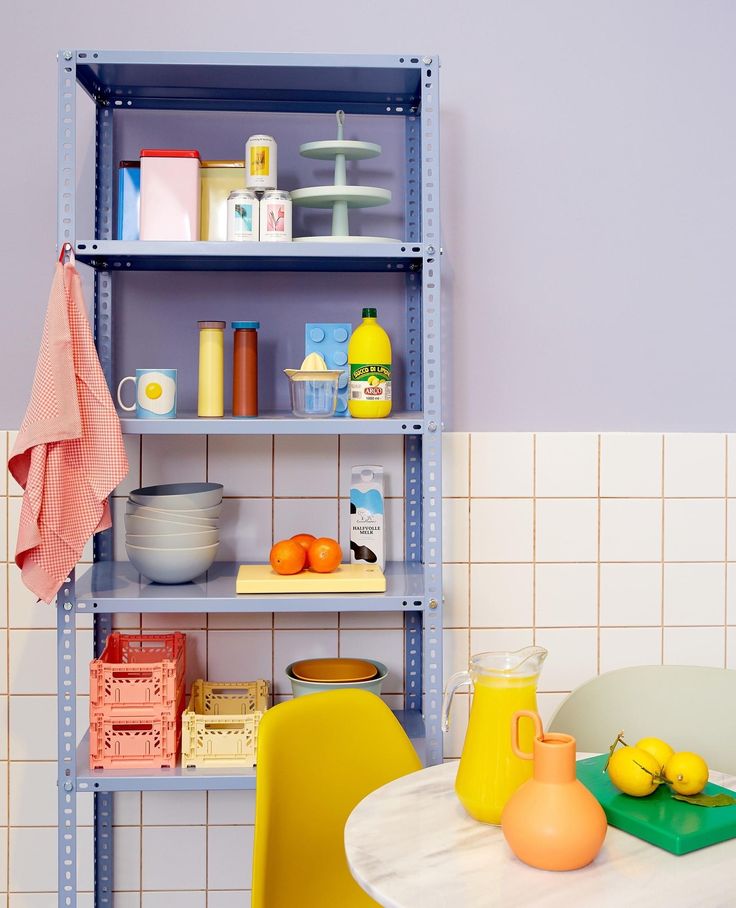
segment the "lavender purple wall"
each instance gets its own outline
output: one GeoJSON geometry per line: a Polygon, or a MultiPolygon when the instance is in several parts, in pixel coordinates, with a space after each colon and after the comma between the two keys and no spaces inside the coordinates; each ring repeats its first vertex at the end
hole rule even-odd
{"type": "MultiPolygon", "coordinates": [[[[5,29],[5,140],[0,147],[5,178],[1,226],[6,265],[4,327],[0,341],[0,421],[11,428],[20,422],[32,378],[52,264],[55,233],[56,51],[59,47],[264,51],[431,52],[441,55],[442,166],[445,264],[446,397],[449,427],[460,430],[728,430],[735,426],[736,258],[733,254],[736,219],[736,127],[733,116],[735,5],[728,0],[697,4],[683,0],[565,0],[450,4],[436,0],[418,4],[375,0],[359,14],[355,5],[291,0],[260,9],[256,22],[249,7],[227,0],[208,13],[190,0],[154,3],[129,0],[123,9],[70,0],[63,7],[46,1],[17,5],[5,29]]],[[[336,299],[356,306],[385,294],[384,312],[399,325],[400,290],[392,277],[339,278],[324,294],[310,277],[231,276],[181,279],[127,275],[119,297],[137,323],[151,325],[167,345],[179,323],[188,330],[200,312],[198,299],[176,308],[184,287],[226,291],[226,318],[240,311],[243,293],[258,299],[259,315],[267,321],[266,289],[277,288],[270,309],[293,313],[297,326],[276,332],[290,357],[303,320],[326,312],[336,299]],[[132,296],[139,285],[165,305],[153,307],[132,296]],[[309,297],[300,308],[284,301],[306,289],[309,297]]],[[[125,331],[118,366],[126,370],[138,362],[134,335],[125,331]]],[[[365,181],[389,178],[390,153],[360,171],[365,181]]],[[[80,148],[80,178],[87,182],[93,155],[87,136],[80,148]]],[[[183,334],[175,349],[181,358],[188,342],[183,334]]],[[[245,120],[233,126],[233,136],[245,132],[245,120]]],[[[205,154],[234,153],[223,145],[205,154]]],[[[391,212],[381,228],[391,233],[391,212]]]]}

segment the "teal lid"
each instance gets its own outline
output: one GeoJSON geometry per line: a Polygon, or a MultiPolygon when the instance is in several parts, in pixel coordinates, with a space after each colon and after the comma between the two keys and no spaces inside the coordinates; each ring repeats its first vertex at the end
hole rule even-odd
{"type": "Polygon", "coordinates": [[[377,318],[377,308],[363,308],[362,313],[362,318],[377,318]]]}
{"type": "Polygon", "coordinates": [[[231,323],[231,327],[236,330],[245,329],[260,329],[260,323],[256,321],[236,321],[231,323]]]}

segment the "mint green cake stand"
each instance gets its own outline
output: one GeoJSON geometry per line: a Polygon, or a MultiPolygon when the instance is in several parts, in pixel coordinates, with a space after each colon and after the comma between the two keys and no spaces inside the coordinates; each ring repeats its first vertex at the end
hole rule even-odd
{"type": "Polygon", "coordinates": [[[337,126],[337,139],[305,143],[300,146],[300,154],[305,157],[320,160],[335,160],[334,185],[292,190],[291,195],[293,204],[311,208],[332,209],[332,235],[294,238],[294,242],[396,242],[394,238],[359,236],[351,236],[349,231],[348,208],[372,208],[391,202],[391,190],[369,187],[347,185],[346,164],[347,160],[363,160],[379,156],[382,148],[379,144],[344,139],[344,111],[340,110],[336,112],[337,126]]]}

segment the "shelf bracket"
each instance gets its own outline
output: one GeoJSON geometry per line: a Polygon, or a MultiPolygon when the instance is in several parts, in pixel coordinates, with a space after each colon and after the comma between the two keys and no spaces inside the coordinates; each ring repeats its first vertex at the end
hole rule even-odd
{"type": "Polygon", "coordinates": [[[75,783],[77,774],[76,753],[77,724],[76,715],[76,623],[74,570],[57,594],[57,677],[58,695],[57,699],[58,835],[58,908],[77,908],[77,811],[75,783]]]}
{"type": "Polygon", "coordinates": [[[405,651],[404,658],[405,670],[404,693],[404,709],[422,711],[422,612],[413,611],[404,613],[404,631],[405,651]]]}
{"type": "Polygon", "coordinates": [[[58,111],[57,162],[58,181],[57,192],[57,251],[60,251],[65,243],[74,244],[75,240],[76,147],[76,64],[73,58],[67,59],[67,54],[60,54],[58,64],[58,111]]]}

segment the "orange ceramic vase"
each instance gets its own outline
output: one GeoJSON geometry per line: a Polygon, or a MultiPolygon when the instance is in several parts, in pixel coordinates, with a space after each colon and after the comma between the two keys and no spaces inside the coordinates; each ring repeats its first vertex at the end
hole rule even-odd
{"type": "Polygon", "coordinates": [[[504,808],[501,822],[504,835],[514,854],[525,863],[541,869],[558,871],[578,869],[590,863],[597,855],[605,839],[607,824],[604,812],[597,800],[576,778],[576,746],[574,737],[563,734],[545,734],[538,713],[518,710],[512,718],[512,748],[518,757],[534,761],[533,778],[524,783],[511,797],[504,808]],[[536,726],[532,754],[519,750],[518,722],[521,717],[530,717],[536,726]]]}

